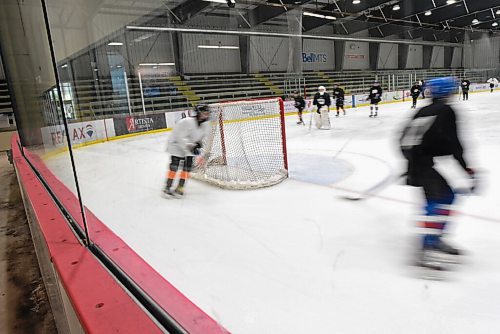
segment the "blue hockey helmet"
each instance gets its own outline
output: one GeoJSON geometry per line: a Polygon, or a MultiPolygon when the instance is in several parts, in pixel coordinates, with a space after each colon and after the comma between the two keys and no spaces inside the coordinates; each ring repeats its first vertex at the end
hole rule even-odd
{"type": "Polygon", "coordinates": [[[452,94],[456,90],[457,86],[457,80],[453,77],[441,77],[439,78],[430,79],[426,84],[430,89],[431,93],[434,98],[443,98],[448,96],[452,94]]]}

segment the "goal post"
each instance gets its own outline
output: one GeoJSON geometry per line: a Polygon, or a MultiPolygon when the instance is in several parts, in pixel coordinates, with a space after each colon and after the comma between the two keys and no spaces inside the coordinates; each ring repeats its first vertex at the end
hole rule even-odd
{"type": "Polygon", "coordinates": [[[288,177],[288,169],[284,112],[284,105],[281,98],[264,98],[209,104],[211,115],[211,131],[204,143],[205,163],[198,167],[193,177],[226,189],[251,189],[271,186],[280,182],[288,177]]]}

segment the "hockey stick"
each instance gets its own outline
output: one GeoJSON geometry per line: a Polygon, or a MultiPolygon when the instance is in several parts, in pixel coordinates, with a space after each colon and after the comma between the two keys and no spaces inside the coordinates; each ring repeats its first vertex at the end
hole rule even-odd
{"type": "Polygon", "coordinates": [[[399,175],[390,174],[385,178],[371,187],[361,192],[359,192],[355,195],[351,196],[341,196],[342,199],[353,201],[357,201],[370,198],[377,194],[381,190],[393,182],[397,181],[401,178],[406,176],[406,173],[399,175]]]}
{"type": "Polygon", "coordinates": [[[352,136],[347,140],[346,141],[342,146],[337,152],[334,156],[333,159],[336,159],[342,152],[347,146],[354,137],[354,135],[352,136]]]}
{"type": "MultiPolygon", "coordinates": [[[[397,181],[407,176],[406,172],[399,175],[390,174],[384,179],[368,189],[364,191],[360,192],[355,196],[342,196],[340,197],[347,200],[356,201],[366,199],[374,196],[381,190],[392,183],[397,181]]],[[[472,185],[469,187],[458,187],[453,189],[453,192],[458,195],[467,196],[471,196],[477,193],[478,188],[480,183],[480,179],[476,177],[472,181],[472,185]]]]}
{"type": "Polygon", "coordinates": [[[314,114],[313,115],[314,111],[310,111],[310,118],[308,131],[310,132],[311,130],[312,125],[312,121],[314,114]]]}

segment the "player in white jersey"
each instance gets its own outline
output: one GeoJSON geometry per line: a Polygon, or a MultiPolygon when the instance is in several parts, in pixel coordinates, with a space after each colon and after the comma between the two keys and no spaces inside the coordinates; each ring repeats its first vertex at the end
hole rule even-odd
{"type": "Polygon", "coordinates": [[[173,195],[182,196],[184,193],[184,187],[187,179],[189,178],[192,167],[193,167],[194,157],[201,154],[203,140],[208,134],[210,130],[210,125],[207,121],[210,115],[208,106],[204,105],[200,105],[196,107],[196,116],[183,118],[176,123],[172,132],[169,137],[168,142],[167,151],[171,156],[164,193],[168,195],[173,195]],[[178,171],[181,160],[183,164],[179,177],[179,181],[177,187],[172,191],[172,187],[178,171]]]}
{"type": "Polygon", "coordinates": [[[490,92],[493,93],[495,86],[498,85],[499,82],[497,78],[490,78],[487,80],[487,84],[488,82],[490,87],[490,92]]]}

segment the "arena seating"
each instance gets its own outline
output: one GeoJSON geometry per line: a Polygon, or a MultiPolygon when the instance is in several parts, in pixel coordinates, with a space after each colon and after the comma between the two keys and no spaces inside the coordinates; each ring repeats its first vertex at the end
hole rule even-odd
{"type": "MultiPolygon", "coordinates": [[[[334,82],[345,88],[347,94],[355,94],[364,93],[373,82],[377,79],[385,90],[401,90],[408,89],[415,80],[425,80],[432,77],[451,75],[459,77],[467,76],[471,82],[485,82],[485,73],[459,70],[429,69],[425,70],[401,71],[396,70],[378,71],[355,70],[338,72],[330,71],[302,72],[303,74],[283,73],[186,75],[175,77],[166,77],[142,78],[145,113],[188,109],[201,102],[206,103],[253,98],[276,96],[289,97],[294,90],[298,90],[303,94],[310,96],[316,92],[319,85],[325,86],[330,91],[334,82]]],[[[76,118],[92,119],[105,117],[111,115],[129,113],[128,104],[125,86],[118,86],[109,79],[100,81],[86,80],[78,80],[73,90],[73,101],[76,112],[76,118]]],[[[128,78],[128,84],[131,113],[143,113],[143,109],[139,82],[138,78],[128,78]]]]}

